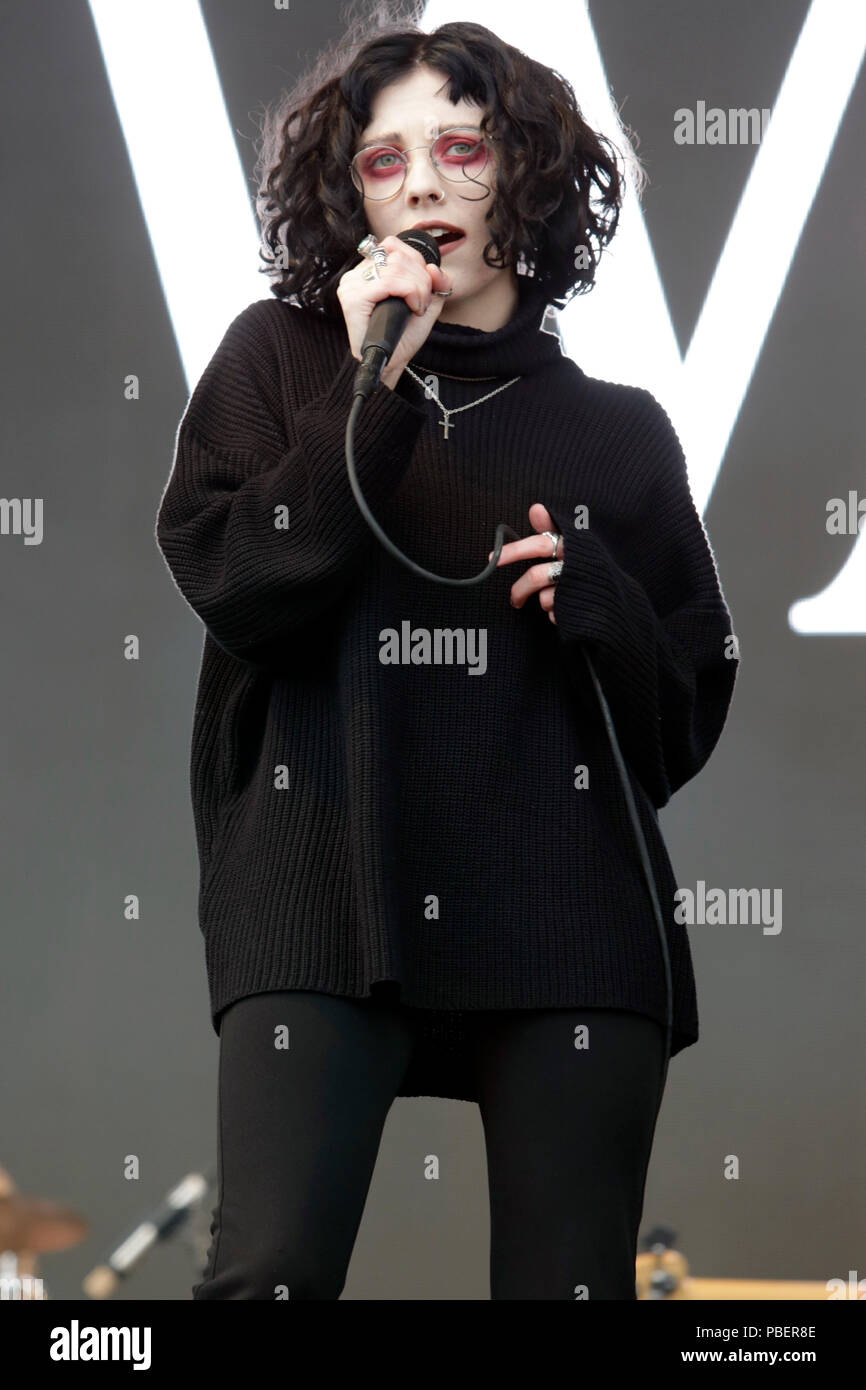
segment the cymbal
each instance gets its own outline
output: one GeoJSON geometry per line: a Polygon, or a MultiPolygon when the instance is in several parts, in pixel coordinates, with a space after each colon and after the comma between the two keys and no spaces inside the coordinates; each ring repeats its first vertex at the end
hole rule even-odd
{"type": "Polygon", "coordinates": [[[88,1223],[82,1216],[70,1209],[50,1201],[14,1193],[0,1197],[0,1250],[42,1252],[61,1250],[80,1242],[88,1232],[88,1223]]]}

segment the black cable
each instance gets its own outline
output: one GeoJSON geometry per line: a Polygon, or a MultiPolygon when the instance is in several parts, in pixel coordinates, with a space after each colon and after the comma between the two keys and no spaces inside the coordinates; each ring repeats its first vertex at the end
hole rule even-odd
{"type": "Polygon", "coordinates": [[[647,882],[657,924],[665,973],[667,1005],[666,1012],[666,1038],[663,1068],[656,1112],[658,1116],[666,1082],[670,1057],[672,1030],[672,1007],[673,991],[669,953],[657,890],[645,838],[636,807],[632,789],[616,735],[614,725],[604,693],[586,649],[582,647],[582,652],[588,666],[601,708],[635,833],[645,877],[647,882]]]}
{"type": "MultiPolygon", "coordinates": [[[[656,1119],[660,1109],[666,1082],[671,1048],[673,995],[669,952],[657,890],[646,844],[627,771],[605,696],[587,651],[581,647],[596,691],[615,761],[618,769],[654,911],[664,966],[667,995],[665,1053],[656,1109],[656,1119]]],[[[496,569],[506,533],[518,540],[523,538],[504,522],[496,526],[494,546],[490,562],[478,575],[463,579],[439,576],[419,565],[403,554],[384,532],[367,506],[358,482],[355,466],[353,440],[355,422],[368,394],[357,391],[348,415],[345,439],[345,451],[349,481],[360,511],[371,529],[388,552],[419,576],[440,584],[466,586],[481,582],[496,569]]]]}

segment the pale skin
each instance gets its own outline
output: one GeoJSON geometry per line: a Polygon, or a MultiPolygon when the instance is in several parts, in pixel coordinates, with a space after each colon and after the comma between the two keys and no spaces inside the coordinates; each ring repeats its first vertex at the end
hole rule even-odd
{"type": "MultiPolygon", "coordinates": [[[[401,138],[387,143],[407,151],[408,166],[402,189],[388,200],[362,198],[368,228],[389,256],[377,280],[361,278],[371,262],[364,258],[341,277],[337,295],[343,312],[352,353],[357,359],[375,303],[393,294],[405,298],[416,317],[409,322],[380,380],[392,391],[407,363],[418,353],[436,321],[462,323],[489,333],[505,325],[515,313],[519,297],[514,267],[489,267],[481,254],[490,237],[486,217],[491,201],[479,187],[471,187],[472,198],[463,196],[455,183],[441,177],[427,153],[432,132],[460,125],[479,126],[483,110],[470,101],[450,102],[444,74],[423,66],[379,92],[372,105],[369,124],[358,139],[358,149],[386,132],[398,132],[401,138]],[[418,222],[430,222],[438,219],[463,229],[466,239],[436,267],[428,265],[418,251],[399,240],[396,233],[418,222]],[[435,292],[451,289],[448,298],[435,292]]],[[[526,570],[511,588],[511,604],[518,609],[535,593],[552,623],[555,588],[547,576],[547,565],[555,558],[562,559],[561,541],[554,558],[550,538],[541,534],[546,529],[556,534],[556,527],[543,503],[533,503],[528,512],[535,534],[502,546],[498,566],[541,556],[545,561],[526,570]]],[[[483,175],[483,185],[495,189],[496,159],[493,152],[483,175]]]]}
{"type": "MultiPolygon", "coordinates": [[[[555,593],[555,580],[552,584],[547,573],[549,564],[563,556],[562,540],[558,541],[555,557],[550,537],[541,533],[549,531],[555,535],[559,534],[551,516],[542,503],[534,503],[529,510],[529,519],[537,534],[503,545],[497,566],[539,556],[545,556],[545,562],[534,566],[524,572],[511,588],[510,599],[512,606],[519,609],[533,593],[537,593],[541,608],[546,611],[550,621],[556,625],[553,609],[555,593]]],[[[487,558],[492,558],[492,551],[487,558]]]]}

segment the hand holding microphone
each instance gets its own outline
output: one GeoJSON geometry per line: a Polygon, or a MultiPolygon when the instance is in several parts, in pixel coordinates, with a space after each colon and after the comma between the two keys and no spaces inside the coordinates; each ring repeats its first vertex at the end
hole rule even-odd
{"type": "Polygon", "coordinates": [[[366,340],[391,341],[393,348],[379,379],[392,390],[405,366],[424,344],[447,299],[439,293],[451,289],[450,278],[440,265],[438,247],[429,233],[407,229],[398,236],[387,236],[380,244],[389,257],[380,267],[378,277],[362,278],[372,262],[365,258],[340,278],[337,293],[346,324],[351,353],[359,362],[363,359],[366,340]]]}

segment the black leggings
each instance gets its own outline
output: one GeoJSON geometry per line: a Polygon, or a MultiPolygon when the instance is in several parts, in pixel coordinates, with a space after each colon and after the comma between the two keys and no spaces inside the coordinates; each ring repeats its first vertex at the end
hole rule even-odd
{"type": "MultiPolygon", "coordinates": [[[[204,1299],[338,1299],[342,1291],[387,1115],[411,1056],[415,1034],[413,1011],[402,1005],[291,989],[248,996],[232,1004],[221,1016],[218,1096],[218,1191],[205,1272],[191,1296],[204,1299]],[[278,1047],[281,1029],[290,1046],[278,1047]]],[[[609,1009],[482,1010],[472,1015],[472,1051],[486,1146],[491,1220],[490,1274],[492,1299],[635,1299],[636,1246],[655,1122],[664,1043],[662,1026],[641,1014],[609,1009]],[[589,1047],[575,1048],[575,1028],[588,1024],[589,1047]]]]}

